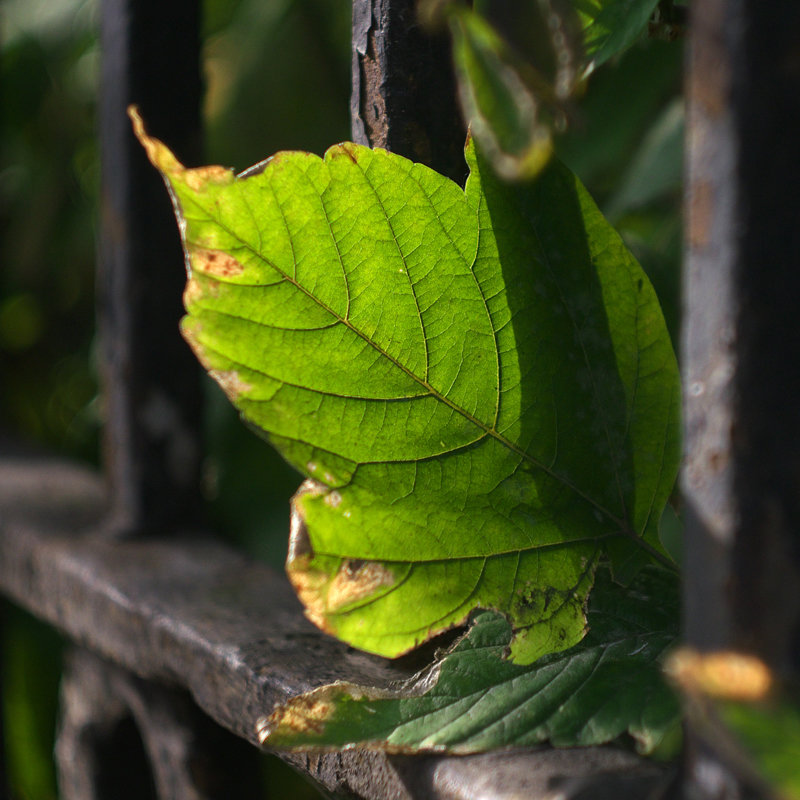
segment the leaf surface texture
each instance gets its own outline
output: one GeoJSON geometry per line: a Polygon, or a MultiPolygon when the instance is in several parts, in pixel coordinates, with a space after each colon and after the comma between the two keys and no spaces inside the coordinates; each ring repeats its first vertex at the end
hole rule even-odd
{"type": "Polygon", "coordinates": [[[585,746],[605,744],[626,735],[632,737],[641,752],[650,752],[676,733],[681,717],[679,701],[664,680],[661,669],[665,654],[675,643],[678,631],[678,597],[676,576],[648,567],[627,590],[613,583],[605,570],[600,574],[589,605],[590,634],[577,646],[524,667],[500,660],[512,634],[504,618],[490,612],[479,613],[467,635],[430,669],[403,686],[390,691],[342,683],[325,686],[293,699],[276,710],[262,728],[263,743],[277,749],[339,749],[354,746],[382,749],[392,752],[446,751],[456,753],[482,752],[493,748],[531,746],[546,742],[559,746],[585,746]]]}
{"type": "Polygon", "coordinates": [[[313,622],[357,647],[388,656],[400,655],[448,627],[464,623],[475,607],[501,611],[513,625],[512,656],[522,663],[575,644],[585,633],[584,607],[598,560],[609,557],[617,578],[628,581],[648,559],[665,560],[656,526],[674,481],[678,460],[678,376],[676,362],[656,297],[646,276],[573,174],[555,162],[533,183],[510,185],[497,180],[471,143],[465,152],[471,173],[465,189],[418,163],[351,144],[336,145],[321,158],[305,153],[281,153],[240,177],[220,167],[187,169],[139,128],[140,138],[167,181],[178,212],[190,273],[185,294],[184,336],[239,410],[309,479],[295,499],[288,572],[313,622]]]}

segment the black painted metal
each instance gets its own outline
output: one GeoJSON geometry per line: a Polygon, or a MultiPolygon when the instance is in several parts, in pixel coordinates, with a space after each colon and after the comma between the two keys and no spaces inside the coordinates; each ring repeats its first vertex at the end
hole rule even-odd
{"type": "MultiPolygon", "coordinates": [[[[800,176],[797,143],[800,139],[800,7],[792,0],[696,0],[692,10],[689,84],[686,300],[683,341],[686,459],[682,481],[687,510],[686,551],[686,635],[689,644],[701,650],[732,648],[757,654],[782,677],[797,679],[800,668],[800,330],[800,198],[796,190],[800,176]]],[[[726,765],[705,742],[690,751],[690,797],[747,797],[747,788],[729,777],[726,765]]]]}
{"type": "Polygon", "coordinates": [[[102,172],[101,238],[98,275],[99,309],[106,418],[105,463],[110,478],[115,529],[124,533],[165,530],[171,526],[191,524],[200,510],[199,479],[200,382],[198,365],[177,332],[185,274],[176,225],[163,184],[133,136],[125,108],[132,103],[138,104],[150,131],[169,144],[186,163],[197,163],[200,155],[199,0],[104,0],[102,4],[102,79],[100,113],[102,172]]]}
{"type": "Polygon", "coordinates": [[[726,0],[711,0],[694,4],[687,79],[688,99],[687,249],[684,276],[685,304],[683,326],[684,420],[686,458],[682,475],[683,494],[686,505],[686,634],[689,642],[705,649],[718,649],[729,644],[732,623],[729,604],[723,601],[730,575],[730,540],[734,524],[733,478],[731,457],[733,417],[733,378],[736,369],[734,260],[736,247],[731,235],[734,225],[735,201],[736,144],[729,101],[731,76],[725,28],[728,11],[726,0]]]}
{"type": "Polygon", "coordinates": [[[734,493],[738,500],[738,527],[733,556],[733,600],[734,636],[738,645],[754,650],[781,673],[800,677],[800,318],[800,194],[800,159],[796,148],[800,137],[800,6],[790,0],[741,2],[741,28],[734,56],[732,107],[739,138],[737,226],[738,250],[736,277],[738,294],[736,424],[733,434],[735,469],[734,493]]]}
{"type": "Polygon", "coordinates": [[[696,4],[690,78],[689,217],[685,334],[687,467],[684,472],[684,491],[694,519],[688,538],[695,551],[688,562],[687,631],[690,642],[699,647],[738,647],[758,654],[777,670],[796,674],[800,666],[800,403],[800,323],[800,199],[795,189],[800,177],[796,148],[800,133],[800,7],[791,1],[705,0],[696,4]]]}
{"type": "MultiPolygon", "coordinates": [[[[6,763],[6,742],[4,714],[0,714],[0,800],[5,800],[10,797],[10,786],[6,763]]],[[[6,667],[6,657],[4,621],[5,613],[5,603],[0,600],[0,703],[2,708],[5,708],[2,687],[5,685],[4,674],[6,667]]]]}
{"type": "Polygon", "coordinates": [[[227,800],[231,798],[258,798],[262,793],[258,778],[257,751],[218,726],[195,705],[187,692],[145,680],[80,648],[73,648],[68,654],[61,686],[61,713],[57,746],[59,797],[63,800],[146,800],[152,798],[188,798],[194,800],[227,800]]]}
{"type": "Polygon", "coordinates": [[[459,111],[448,37],[443,33],[431,34],[420,25],[416,12],[417,0],[353,0],[352,73],[353,89],[351,101],[352,135],[356,142],[386,149],[425,164],[461,183],[465,180],[467,173],[463,152],[466,131],[459,111]]]}

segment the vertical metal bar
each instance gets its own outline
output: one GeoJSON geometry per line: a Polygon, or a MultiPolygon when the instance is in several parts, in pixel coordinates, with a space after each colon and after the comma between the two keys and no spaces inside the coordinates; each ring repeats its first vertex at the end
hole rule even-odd
{"type": "Polygon", "coordinates": [[[61,713],[56,749],[60,800],[146,800],[150,798],[183,798],[187,800],[215,800],[219,798],[256,798],[263,794],[258,751],[218,725],[198,709],[186,692],[143,680],[85,650],[74,648],[66,653],[64,675],[61,686],[61,713]]]}
{"type": "MultiPolygon", "coordinates": [[[[688,79],[689,123],[684,339],[686,463],[682,479],[687,508],[685,613],[687,642],[699,649],[735,648],[758,655],[781,676],[797,678],[800,671],[800,322],[800,157],[800,6],[793,0],[698,0],[693,4],[688,79]]],[[[734,797],[736,793],[714,794],[695,779],[697,797],[734,797]]]]}
{"type": "Polygon", "coordinates": [[[800,7],[792,0],[704,0],[695,4],[690,69],[689,214],[685,336],[687,465],[684,474],[684,492],[693,517],[688,544],[694,549],[688,559],[687,635],[699,647],[735,646],[756,653],[781,672],[800,672],[800,341],[800,195],[796,189],[800,180],[800,7]],[[712,574],[713,603],[705,602],[712,574]]]}
{"type": "Polygon", "coordinates": [[[416,0],[354,0],[352,51],[353,56],[351,113],[353,138],[356,142],[386,149],[427,165],[461,183],[466,177],[463,149],[466,133],[458,105],[448,37],[444,34],[432,35],[421,28],[416,15],[416,0]]]}
{"type": "Polygon", "coordinates": [[[736,467],[734,491],[738,501],[737,532],[733,558],[733,602],[734,636],[738,646],[754,650],[780,673],[795,677],[800,676],[800,317],[800,156],[800,7],[792,0],[748,0],[742,4],[742,27],[735,60],[733,107],[740,140],[737,289],[739,296],[738,321],[737,424],[732,434],[736,467]]]}
{"type": "Polygon", "coordinates": [[[198,367],[177,332],[185,274],[177,230],[164,187],[133,137],[125,109],[132,103],[138,104],[150,131],[170,145],[186,163],[197,163],[200,152],[199,0],[102,0],[102,78],[100,112],[102,184],[101,237],[98,278],[99,309],[106,416],[105,459],[111,485],[113,526],[123,532],[153,531],[191,522],[199,510],[200,419],[201,405],[198,367]]]}
{"type": "Polygon", "coordinates": [[[736,304],[734,281],[737,142],[730,102],[732,76],[726,24],[730,0],[706,0],[693,6],[687,84],[688,93],[687,192],[687,248],[684,281],[685,302],[683,328],[685,463],[681,479],[686,509],[686,635],[689,642],[705,649],[718,649],[730,644],[733,623],[726,595],[731,571],[731,549],[735,520],[735,503],[733,493],[732,434],[734,422],[733,393],[737,362],[735,346],[736,304]]]}

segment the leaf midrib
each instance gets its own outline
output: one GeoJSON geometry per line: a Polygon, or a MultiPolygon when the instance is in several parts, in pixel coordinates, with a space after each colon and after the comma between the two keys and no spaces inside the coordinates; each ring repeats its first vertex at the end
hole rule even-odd
{"type": "MultiPolygon", "coordinates": [[[[641,545],[645,544],[630,529],[626,521],[620,518],[584,492],[571,481],[553,470],[510,440],[441,393],[425,379],[417,375],[364,333],[336,312],[327,304],[313,294],[294,278],[287,274],[251,244],[213,215],[190,194],[189,199],[198,209],[211,217],[217,225],[246,249],[254,256],[272,268],[292,285],[376,351],[408,376],[424,388],[434,397],[513,452],[568,488],[583,500],[591,505],[619,527],[620,532],[628,536],[641,545]]],[[[275,199],[290,240],[292,242],[292,235],[285,218],[282,205],[275,199]]],[[[206,273],[208,278],[217,282],[236,286],[235,282],[222,280],[206,273]]]]}

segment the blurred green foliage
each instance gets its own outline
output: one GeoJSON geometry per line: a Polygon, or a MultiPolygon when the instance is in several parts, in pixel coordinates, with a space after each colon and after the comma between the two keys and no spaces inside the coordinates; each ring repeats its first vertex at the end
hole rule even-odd
{"type": "Polygon", "coordinates": [[[93,324],[94,225],[93,212],[96,203],[98,170],[94,123],[95,79],[98,54],[92,4],[84,0],[59,0],[47,3],[28,0],[7,0],[2,7],[3,41],[0,69],[3,114],[0,118],[0,283],[0,426],[86,459],[95,459],[97,426],[92,403],[96,388],[90,359],[93,324]]]}
{"type": "Polygon", "coordinates": [[[52,751],[61,659],[61,640],[54,630],[7,603],[0,601],[0,618],[2,625],[0,632],[0,653],[2,660],[0,671],[0,691],[3,699],[2,716],[2,727],[4,731],[9,782],[12,790],[12,797],[24,800],[56,800],[56,784],[52,761],[52,751]]]}
{"type": "MultiPolygon", "coordinates": [[[[96,0],[3,0],[0,63],[0,358],[0,428],[72,456],[97,463],[99,422],[94,354],[94,277],[96,209],[99,183],[95,111],[99,56],[96,0]]],[[[350,0],[205,0],[204,65],[206,76],[207,161],[243,169],[280,149],[305,149],[320,153],[333,143],[349,138],[350,0]]],[[[560,155],[583,179],[653,278],[674,336],[678,320],[679,204],[681,166],[680,45],[641,40],[619,60],[597,69],[558,148],[560,155]]],[[[206,486],[212,515],[219,529],[251,552],[277,565],[284,560],[288,525],[288,499],[300,480],[267,446],[241,424],[225,397],[208,381],[206,486]]],[[[6,750],[15,798],[46,800],[55,795],[51,754],[59,657],[56,636],[14,610],[5,615],[2,685],[6,750]]],[[[313,797],[317,794],[304,783],[294,784],[284,770],[268,767],[266,783],[271,796],[313,797]]]]}
{"type": "Polygon", "coordinates": [[[735,738],[729,743],[733,750],[730,756],[760,779],[782,800],[800,800],[800,717],[800,703],[796,691],[783,691],[761,701],[753,702],[730,700],[717,700],[712,706],[726,726],[718,734],[717,742],[731,739],[730,730],[735,738]]]}

